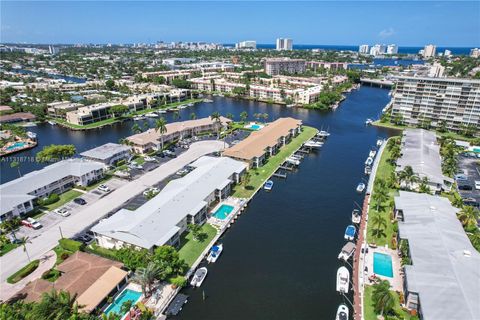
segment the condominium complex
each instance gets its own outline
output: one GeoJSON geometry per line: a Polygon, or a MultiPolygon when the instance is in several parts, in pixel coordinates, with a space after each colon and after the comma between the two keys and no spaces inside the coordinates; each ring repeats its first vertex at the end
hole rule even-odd
{"type": "Polygon", "coordinates": [[[60,194],[70,189],[75,185],[86,186],[99,179],[103,176],[105,166],[103,163],[78,159],[70,159],[57,162],[40,170],[31,172],[19,178],[0,185],[0,192],[2,199],[0,209],[0,222],[15,216],[20,216],[34,209],[34,200],[48,196],[53,193],[60,194]]]}
{"type": "Polygon", "coordinates": [[[480,49],[478,48],[474,48],[472,49],[471,49],[470,53],[470,57],[475,58],[479,58],[480,56],[480,49]]]}
{"type": "Polygon", "coordinates": [[[480,80],[449,78],[405,77],[399,77],[392,100],[392,107],[391,114],[392,118],[401,116],[405,124],[414,126],[424,121],[430,121],[432,126],[436,127],[445,121],[447,127],[452,130],[458,130],[464,125],[469,125],[480,128],[480,80]]]}
{"type": "Polygon", "coordinates": [[[368,54],[369,52],[369,45],[365,44],[364,45],[360,45],[359,48],[359,53],[364,54],[368,54]]]}
{"type": "Polygon", "coordinates": [[[348,63],[344,62],[335,62],[315,61],[309,61],[305,63],[307,67],[316,71],[319,69],[324,69],[333,71],[336,70],[346,70],[348,67],[348,63]]]}
{"type": "Polygon", "coordinates": [[[271,58],[265,60],[264,67],[265,71],[268,75],[291,74],[296,74],[305,72],[306,61],[302,59],[278,58],[271,58]]]}
{"type": "Polygon", "coordinates": [[[430,58],[435,56],[436,54],[436,46],[431,44],[427,45],[426,45],[423,50],[423,57],[426,58],[430,58]]]}
{"type": "Polygon", "coordinates": [[[280,51],[285,50],[292,50],[293,48],[293,43],[292,39],[286,38],[277,38],[276,41],[276,50],[280,51]]]}
{"type": "Polygon", "coordinates": [[[370,50],[369,54],[373,56],[381,55],[386,53],[387,48],[385,44],[376,44],[370,48],[370,50]]]}
{"type": "Polygon", "coordinates": [[[65,116],[67,122],[76,125],[85,125],[100,121],[105,120],[111,117],[110,108],[119,103],[99,103],[101,104],[96,104],[88,106],[81,107],[74,111],[67,112],[65,116]]]}
{"type": "Polygon", "coordinates": [[[79,108],[84,106],[83,104],[79,103],[75,103],[68,101],[62,101],[58,102],[54,102],[47,104],[47,110],[48,114],[50,117],[61,118],[65,119],[66,117],[66,113],[68,112],[77,110],[79,108]]]}
{"type": "Polygon", "coordinates": [[[99,245],[106,248],[120,248],[126,246],[132,246],[151,250],[159,246],[165,245],[178,246],[180,242],[180,237],[187,229],[188,224],[202,225],[209,216],[209,210],[216,204],[229,196],[233,186],[239,182],[246,169],[247,165],[243,162],[224,157],[214,157],[204,156],[189,165],[193,170],[184,177],[171,181],[159,194],[134,211],[122,209],[109,218],[105,219],[92,228],[99,245]]]}
{"type": "Polygon", "coordinates": [[[250,40],[246,41],[242,41],[236,44],[236,48],[239,49],[256,49],[256,41],[250,40]]]}
{"type": "Polygon", "coordinates": [[[407,254],[410,262],[403,266],[405,275],[403,285],[405,306],[410,310],[416,310],[420,319],[428,320],[449,319],[480,319],[480,305],[479,301],[480,283],[480,255],[472,245],[457,217],[459,209],[452,206],[450,202],[446,197],[434,196],[422,193],[399,191],[399,195],[395,197],[395,211],[398,222],[398,238],[401,242],[406,242],[407,254]]]}
{"type": "Polygon", "coordinates": [[[398,52],[398,46],[395,44],[391,44],[387,46],[387,48],[386,53],[389,54],[397,54],[398,52]]]}

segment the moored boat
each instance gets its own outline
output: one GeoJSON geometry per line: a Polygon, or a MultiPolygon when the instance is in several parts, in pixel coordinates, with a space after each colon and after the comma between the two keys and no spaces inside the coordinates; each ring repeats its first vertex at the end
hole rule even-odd
{"type": "Polygon", "coordinates": [[[369,166],[373,163],[373,159],[372,157],[368,157],[365,162],[366,167],[367,166],[369,166]]]}
{"type": "Polygon", "coordinates": [[[133,119],[135,121],[144,120],[147,118],[144,116],[135,116],[133,119]]]}
{"type": "Polygon", "coordinates": [[[337,310],[336,316],[336,320],[348,320],[349,315],[349,311],[348,307],[344,304],[340,304],[337,310]]]}
{"type": "Polygon", "coordinates": [[[52,121],[51,122],[50,120],[46,122],[51,125],[56,125],[56,122],[52,121]]]}
{"type": "Polygon", "coordinates": [[[362,182],[358,184],[356,190],[356,191],[360,193],[363,192],[366,186],[363,182],[362,182]]]}
{"type": "Polygon", "coordinates": [[[338,254],[338,259],[346,261],[351,257],[352,257],[355,251],[355,244],[352,242],[347,242],[343,247],[339,255],[338,254]]]}
{"type": "Polygon", "coordinates": [[[289,157],[285,160],[289,163],[297,166],[300,165],[300,161],[298,159],[291,157],[289,157]]]}
{"type": "Polygon", "coordinates": [[[206,260],[210,263],[215,263],[222,252],[223,250],[223,244],[218,244],[220,245],[215,245],[212,247],[210,252],[206,260]]]}
{"type": "Polygon", "coordinates": [[[159,116],[157,113],[152,112],[150,113],[145,114],[146,118],[147,117],[155,118],[159,116]]]}
{"type": "Polygon", "coordinates": [[[272,190],[273,186],[273,184],[274,184],[272,180],[267,180],[269,181],[266,181],[264,185],[264,189],[268,191],[272,190]]]}
{"type": "Polygon", "coordinates": [[[197,269],[190,283],[192,286],[196,287],[200,287],[207,275],[208,271],[206,267],[202,267],[198,269],[197,269]]]}
{"type": "Polygon", "coordinates": [[[379,147],[383,144],[384,140],[382,139],[378,139],[376,143],[377,147],[379,147]]]}
{"type": "Polygon", "coordinates": [[[159,110],[158,109],[157,113],[162,114],[167,113],[167,111],[163,109],[159,110]]]}
{"type": "Polygon", "coordinates": [[[349,289],[349,282],[350,274],[347,268],[343,266],[337,270],[337,272],[336,291],[342,293],[348,293],[349,289]]]}
{"type": "Polygon", "coordinates": [[[356,230],[355,226],[351,225],[350,225],[348,226],[347,227],[345,231],[344,238],[345,239],[350,241],[354,240],[356,232],[356,230]]]}
{"type": "Polygon", "coordinates": [[[374,158],[377,152],[376,150],[371,150],[369,153],[369,157],[374,158]]]}
{"type": "Polygon", "coordinates": [[[372,168],[369,166],[365,166],[365,167],[364,171],[365,175],[370,175],[372,171],[372,168]]]}
{"type": "Polygon", "coordinates": [[[325,138],[330,136],[330,133],[324,130],[322,130],[320,131],[316,134],[319,138],[320,137],[325,138]]]}
{"type": "Polygon", "coordinates": [[[318,148],[322,147],[323,143],[314,141],[315,140],[307,140],[309,141],[305,142],[304,146],[311,148],[318,148]]]}
{"type": "Polygon", "coordinates": [[[373,122],[373,120],[369,118],[365,121],[366,126],[367,125],[371,125],[373,122]]]}
{"type": "Polygon", "coordinates": [[[352,222],[356,224],[360,223],[361,219],[360,209],[359,211],[359,209],[353,209],[352,213],[352,217],[351,218],[352,222]]]}

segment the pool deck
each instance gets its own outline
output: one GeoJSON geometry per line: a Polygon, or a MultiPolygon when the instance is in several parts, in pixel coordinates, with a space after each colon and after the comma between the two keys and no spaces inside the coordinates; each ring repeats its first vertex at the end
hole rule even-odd
{"type": "Polygon", "coordinates": [[[401,270],[401,262],[396,250],[384,247],[380,247],[374,248],[369,247],[368,252],[364,257],[364,265],[368,268],[368,272],[364,272],[364,281],[366,285],[373,285],[375,282],[368,280],[374,273],[374,265],[373,267],[374,253],[376,252],[389,255],[392,259],[392,264],[393,278],[387,277],[377,274],[375,276],[383,280],[388,280],[391,285],[391,290],[403,292],[403,288],[401,270]]]}
{"type": "Polygon", "coordinates": [[[229,213],[225,219],[218,219],[212,215],[207,221],[209,223],[219,230],[223,231],[224,229],[229,227],[229,226],[237,217],[241,213],[242,209],[246,202],[246,199],[237,198],[233,197],[230,197],[218,203],[211,211],[213,213],[217,211],[222,205],[229,205],[233,207],[233,210],[229,213]]]}

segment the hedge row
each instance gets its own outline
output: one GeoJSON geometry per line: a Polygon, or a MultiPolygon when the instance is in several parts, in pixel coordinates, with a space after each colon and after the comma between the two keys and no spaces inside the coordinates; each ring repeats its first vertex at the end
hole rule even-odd
{"type": "Polygon", "coordinates": [[[70,239],[69,239],[64,238],[59,240],[59,243],[62,248],[69,251],[74,252],[78,251],[83,249],[84,246],[83,243],[70,239]]]}

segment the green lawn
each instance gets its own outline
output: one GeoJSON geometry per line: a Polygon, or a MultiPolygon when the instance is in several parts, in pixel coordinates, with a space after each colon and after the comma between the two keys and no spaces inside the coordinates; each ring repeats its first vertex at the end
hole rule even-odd
{"type": "MultiPolygon", "coordinates": [[[[460,134],[453,132],[440,132],[436,131],[436,134],[442,137],[450,138],[456,140],[470,141],[476,138],[472,137],[466,137],[460,134]]],[[[378,120],[372,124],[379,127],[383,127],[393,129],[402,130],[411,128],[415,128],[403,125],[396,125],[389,122],[383,122],[383,123],[378,120]]]]}
{"type": "Polygon", "coordinates": [[[207,223],[202,226],[202,232],[205,232],[207,235],[206,239],[201,242],[193,240],[193,237],[191,231],[181,238],[181,243],[179,253],[181,259],[185,260],[186,263],[191,267],[215,236],[217,234],[217,230],[214,227],[207,223]]]}
{"type": "Polygon", "coordinates": [[[86,191],[88,191],[92,190],[96,188],[101,184],[103,184],[109,180],[114,176],[110,174],[105,174],[105,176],[101,179],[94,183],[86,187],[85,188],[86,191]]]}
{"type": "Polygon", "coordinates": [[[49,120],[51,120],[68,128],[75,129],[93,129],[118,122],[123,119],[119,117],[115,117],[117,118],[110,118],[85,125],[78,125],[70,123],[62,119],[53,118],[49,120]]]}
{"type": "Polygon", "coordinates": [[[247,187],[243,184],[236,186],[233,196],[240,198],[248,198],[252,196],[258,188],[260,188],[264,183],[278,168],[285,160],[289,156],[296,150],[306,141],[312,138],[318,131],[316,128],[304,126],[302,132],[287,145],[281,148],[280,152],[268,159],[267,163],[259,168],[251,169],[251,173],[250,181],[247,187]]]}
{"type": "Polygon", "coordinates": [[[12,284],[16,283],[24,278],[30,274],[38,268],[40,261],[38,260],[34,260],[7,278],[7,282],[11,284],[12,284]]]}
{"type": "MultiPolygon", "coordinates": [[[[373,286],[365,286],[364,299],[364,320],[377,320],[377,315],[374,310],[373,302],[372,300],[373,286]]],[[[397,292],[391,291],[394,295],[396,303],[396,306],[393,308],[399,317],[399,319],[410,320],[418,319],[418,317],[412,316],[406,311],[401,308],[399,300],[399,295],[397,292]]]]}
{"type": "Polygon", "coordinates": [[[18,247],[20,245],[12,243],[8,243],[4,245],[0,248],[0,256],[2,256],[9,252],[10,251],[18,247]]]}
{"type": "Polygon", "coordinates": [[[42,208],[46,210],[51,211],[69,202],[75,198],[80,196],[82,193],[78,191],[74,190],[70,190],[68,191],[63,193],[58,196],[60,196],[60,200],[56,202],[49,205],[43,206],[42,208]]]}
{"type": "MultiPolygon", "coordinates": [[[[377,211],[377,205],[372,196],[370,203],[369,213],[369,217],[379,214],[384,218],[387,224],[387,228],[384,230],[386,237],[376,238],[372,235],[372,228],[371,224],[367,224],[367,243],[375,243],[380,246],[387,244],[391,247],[391,242],[393,231],[393,224],[391,221],[391,213],[393,209],[392,202],[395,195],[397,191],[394,189],[389,189],[389,199],[385,202],[381,204],[380,208],[382,207],[385,209],[377,211]]],[[[385,148],[381,157],[379,165],[376,173],[375,180],[375,184],[378,179],[382,179],[387,182],[390,175],[395,169],[395,168],[391,163],[387,161],[390,157],[389,149],[385,148]]],[[[373,191],[372,194],[373,197],[373,191]]]]}
{"type": "Polygon", "coordinates": [[[149,113],[153,111],[162,109],[171,108],[181,105],[203,101],[203,99],[189,99],[182,101],[178,102],[168,103],[159,107],[155,108],[151,108],[137,111],[130,114],[131,115],[143,115],[149,113]]]}

